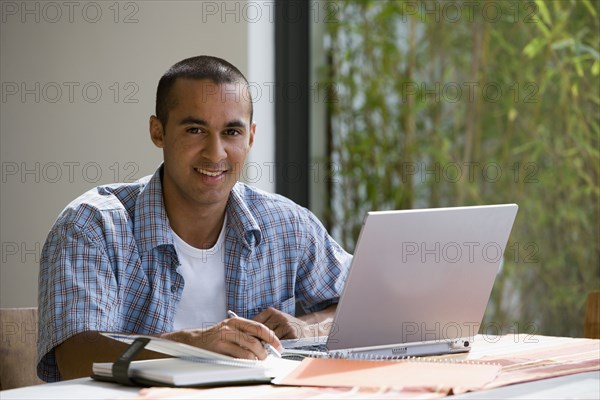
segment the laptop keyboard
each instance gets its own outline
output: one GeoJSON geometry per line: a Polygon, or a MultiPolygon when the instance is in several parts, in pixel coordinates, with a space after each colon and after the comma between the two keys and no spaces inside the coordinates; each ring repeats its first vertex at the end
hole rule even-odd
{"type": "Polygon", "coordinates": [[[318,336],[314,337],[313,336],[309,337],[306,337],[294,339],[285,339],[280,341],[284,349],[308,349],[314,346],[325,346],[328,338],[327,336],[318,336]]]}
{"type": "Polygon", "coordinates": [[[305,351],[326,352],[328,351],[326,345],[324,344],[315,344],[311,345],[307,345],[295,347],[294,346],[293,350],[305,351]]]}

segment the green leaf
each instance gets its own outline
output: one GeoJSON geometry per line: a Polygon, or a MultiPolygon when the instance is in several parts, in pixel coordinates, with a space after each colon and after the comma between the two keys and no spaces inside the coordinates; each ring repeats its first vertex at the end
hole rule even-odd
{"type": "Polygon", "coordinates": [[[567,38],[565,39],[559,40],[553,43],[552,42],[551,48],[554,50],[560,50],[567,47],[573,48],[576,41],[572,38],[567,38]]]}
{"type": "Polygon", "coordinates": [[[598,60],[600,60],[600,53],[595,49],[591,47],[580,42],[576,42],[579,44],[577,50],[581,53],[585,52],[591,55],[593,59],[598,60]]]}
{"type": "MultiPolygon", "coordinates": [[[[592,16],[596,17],[597,13],[595,9],[589,0],[584,0],[582,1],[592,16]]],[[[598,4],[597,1],[596,4],[598,4]]]]}
{"type": "Polygon", "coordinates": [[[551,32],[547,26],[542,22],[540,20],[540,22],[536,24],[536,26],[542,33],[544,37],[549,38],[551,37],[551,32]]]}
{"type": "Polygon", "coordinates": [[[527,44],[523,50],[523,53],[528,56],[528,57],[533,59],[543,48],[545,44],[544,40],[538,37],[536,37],[527,44]]]}
{"type": "Polygon", "coordinates": [[[546,2],[542,0],[536,0],[535,3],[536,4],[540,14],[542,20],[549,26],[553,25],[552,24],[550,13],[546,5],[546,2]]]}
{"type": "Polygon", "coordinates": [[[573,96],[574,97],[578,97],[579,92],[578,91],[578,86],[575,82],[571,87],[571,92],[573,96]]]}
{"type": "Polygon", "coordinates": [[[584,72],[582,67],[580,58],[576,58],[572,61],[574,61],[574,64],[576,72],[579,77],[583,77],[584,76],[584,72]]]}

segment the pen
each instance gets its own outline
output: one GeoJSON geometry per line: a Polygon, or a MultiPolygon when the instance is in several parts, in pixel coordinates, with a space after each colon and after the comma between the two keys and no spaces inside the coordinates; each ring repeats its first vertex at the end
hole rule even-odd
{"type": "MultiPolygon", "coordinates": [[[[267,352],[273,355],[278,358],[282,358],[281,354],[274,347],[268,343],[263,341],[262,343],[264,348],[268,351],[267,352]]],[[[227,314],[229,318],[239,318],[237,314],[234,312],[228,309],[227,314]]]]}

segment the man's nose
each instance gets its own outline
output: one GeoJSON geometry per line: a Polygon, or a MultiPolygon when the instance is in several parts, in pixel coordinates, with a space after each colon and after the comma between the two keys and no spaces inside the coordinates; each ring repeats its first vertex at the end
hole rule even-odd
{"type": "Polygon", "coordinates": [[[217,162],[221,161],[227,157],[227,154],[225,150],[224,144],[220,135],[211,135],[207,137],[203,151],[203,156],[212,162],[217,162]]]}

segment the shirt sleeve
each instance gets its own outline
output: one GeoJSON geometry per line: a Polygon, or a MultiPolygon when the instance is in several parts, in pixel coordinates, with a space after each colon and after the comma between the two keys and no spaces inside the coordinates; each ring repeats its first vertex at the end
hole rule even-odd
{"type": "Polygon", "coordinates": [[[61,380],[55,357],[55,347],[74,335],[87,331],[119,331],[119,306],[117,284],[109,260],[103,247],[101,238],[96,238],[93,233],[87,232],[75,222],[56,223],[50,233],[42,251],[39,280],[38,363],[37,367],[38,375],[42,380],[51,381],[61,380]]]}
{"type": "Polygon", "coordinates": [[[313,312],[318,311],[338,302],[347,278],[352,258],[330,235],[318,219],[309,210],[305,210],[308,220],[306,225],[308,230],[306,239],[307,243],[299,266],[296,287],[296,295],[305,312],[313,312]]]}

